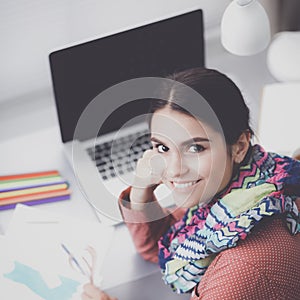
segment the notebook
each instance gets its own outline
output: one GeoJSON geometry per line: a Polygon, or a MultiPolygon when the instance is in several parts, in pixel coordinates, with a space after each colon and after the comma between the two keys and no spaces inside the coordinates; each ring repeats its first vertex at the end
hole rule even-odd
{"type": "MultiPolygon", "coordinates": [[[[49,58],[53,88],[63,146],[67,157],[71,164],[82,193],[95,209],[100,221],[109,224],[118,224],[122,221],[117,202],[121,191],[128,187],[132,181],[136,162],[145,150],[150,148],[147,118],[149,107],[148,95],[155,86],[155,78],[165,76],[174,72],[197,66],[204,66],[205,62],[204,52],[203,19],[202,10],[199,9],[169,17],[120,32],[108,34],[99,38],[78,44],[61,48],[50,53],[49,58]]],[[[156,190],[167,201],[161,205],[169,205],[166,188],[162,186],[156,190]]]]}

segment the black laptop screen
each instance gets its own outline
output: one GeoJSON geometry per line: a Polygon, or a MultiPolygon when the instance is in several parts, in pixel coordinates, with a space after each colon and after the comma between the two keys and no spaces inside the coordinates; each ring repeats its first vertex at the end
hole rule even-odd
{"type": "MultiPolygon", "coordinates": [[[[85,108],[99,93],[116,84],[130,79],[142,77],[162,77],[183,69],[205,65],[202,9],[191,12],[139,27],[53,52],[49,55],[52,81],[63,143],[72,140],[78,119],[85,108]]],[[[108,122],[100,132],[105,133],[116,130],[122,126],[129,118],[146,113],[150,107],[146,105],[136,105],[134,109],[130,109],[131,114],[118,112],[118,117],[112,118],[114,122],[108,122]]],[[[82,141],[90,137],[82,137],[82,141]]],[[[101,118],[101,111],[98,116],[101,118]]]]}

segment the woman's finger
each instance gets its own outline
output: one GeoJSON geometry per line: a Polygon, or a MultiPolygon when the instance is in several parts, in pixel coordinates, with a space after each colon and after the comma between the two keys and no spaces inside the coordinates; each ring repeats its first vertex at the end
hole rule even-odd
{"type": "Polygon", "coordinates": [[[91,299],[87,294],[83,293],[81,296],[81,299],[84,300],[91,300],[91,299]]]}
{"type": "Polygon", "coordinates": [[[101,299],[101,295],[102,291],[93,285],[89,283],[88,283],[84,285],[83,288],[84,293],[82,294],[90,298],[86,298],[88,299],[101,299]]]}
{"type": "Polygon", "coordinates": [[[102,291],[101,294],[101,298],[98,300],[118,300],[118,299],[114,297],[110,297],[109,295],[102,291]]]}
{"type": "Polygon", "coordinates": [[[82,299],[83,300],[118,300],[117,298],[113,297],[111,297],[103,291],[93,285],[89,283],[88,283],[83,286],[83,291],[84,291],[81,297],[82,299]]]}

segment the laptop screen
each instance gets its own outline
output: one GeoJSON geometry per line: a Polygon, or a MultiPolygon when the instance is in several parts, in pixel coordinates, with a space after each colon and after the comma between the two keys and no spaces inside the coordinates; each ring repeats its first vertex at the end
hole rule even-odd
{"type": "MultiPolygon", "coordinates": [[[[184,69],[205,65],[204,54],[203,19],[202,10],[196,10],[191,12],[101,38],[53,52],[49,56],[54,93],[60,126],[61,134],[63,142],[71,141],[79,118],[86,107],[99,93],[116,84],[130,79],[142,77],[162,77],[184,69]]],[[[149,109],[147,102],[129,108],[123,107],[116,113],[117,117],[113,118],[113,122],[106,122],[104,128],[101,128],[101,134],[117,130],[131,118],[147,113],[149,109]]],[[[90,137],[81,136],[82,141],[90,137]]],[[[100,110],[97,118],[101,118],[100,110]]]]}

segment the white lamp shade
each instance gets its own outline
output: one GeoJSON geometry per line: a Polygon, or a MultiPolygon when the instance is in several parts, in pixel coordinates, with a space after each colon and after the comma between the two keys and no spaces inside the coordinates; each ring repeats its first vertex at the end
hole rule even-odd
{"type": "Polygon", "coordinates": [[[300,31],[291,32],[285,31],[276,34],[268,49],[267,56],[267,63],[269,70],[275,79],[279,81],[287,82],[292,81],[296,81],[300,82],[300,31]]]}
{"type": "Polygon", "coordinates": [[[299,117],[300,105],[299,99],[300,89],[300,82],[286,83],[279,82],[281,83],[273,83],[264,86],[262,95],[257,133],[258,141],[266,150],[285,155],[300,155],[299,117]]]}
{"type": "Polygon", "coordinates": [[[236,55],[245,56],[257,54],[265,49],[269,44],[271,35],[270,32],[270,25],[268,17],[262,5],[258,1],[254,0],[245,5],[238,4],[238,1],[232,1],[224,12],[221,24],[221,41],[226,50],[236,55]]]}

